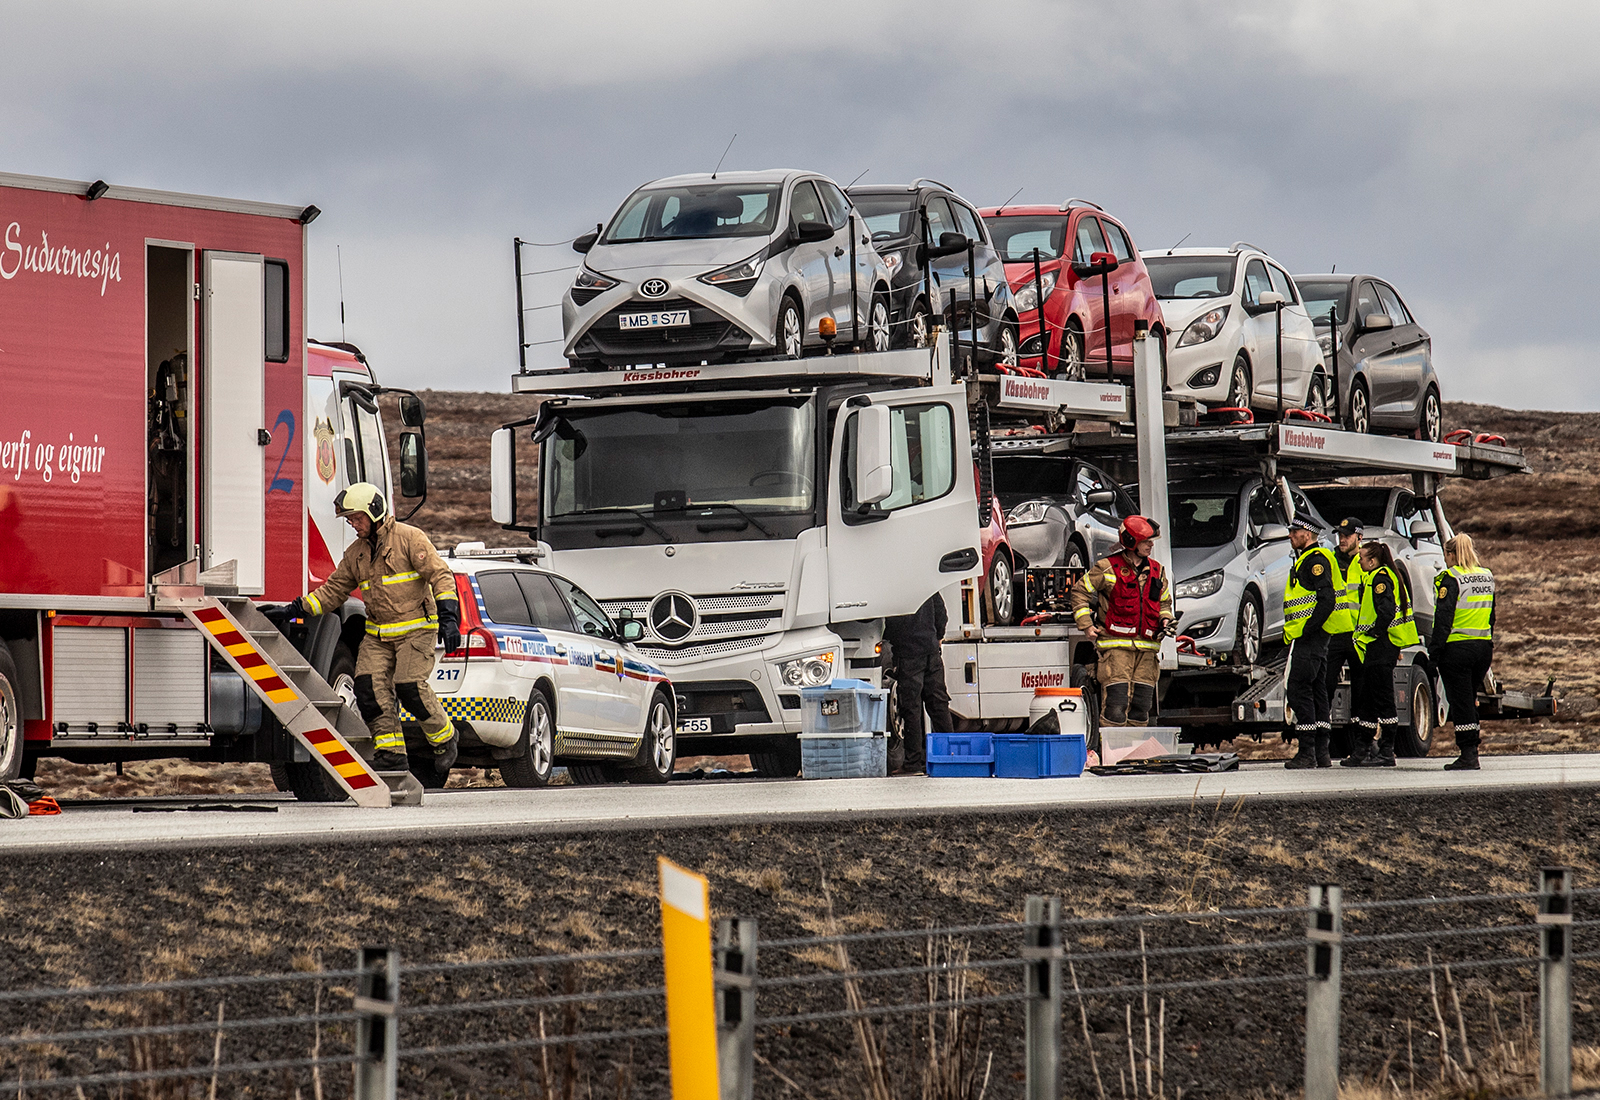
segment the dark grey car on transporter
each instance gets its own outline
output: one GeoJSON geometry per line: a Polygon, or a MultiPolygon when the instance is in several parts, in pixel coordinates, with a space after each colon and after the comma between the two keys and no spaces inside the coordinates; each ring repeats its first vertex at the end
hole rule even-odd
{"type": "Polygon", "coordinates": [[[966,362],[975,339],[979,364],[999,362],[1015,367],[1018,354],[1017,313],[1001,258],[975,209],[946,185],[921,178],[908,185],[863,185],[849,188],[847,193],[871,232],[872,243],[890,273],[889,305],[895,347],[923,346],[936,316],[952,333],[956,363],[966,362]]]}
{"type": "Polygon", "coordinates": [[[1336,364],[1337,419],[1351,431],[1409,435],[1438,442],[1443,436],[1442,399],[1431,356],[1431,340],[1394,288],[1385,281],[1369,275],[1318,274],[1295,276],[1307,310],[1317,328],[1324,357],[1331,356],[1328,311],[1336,307],[1339,351],[1336,364]]]}

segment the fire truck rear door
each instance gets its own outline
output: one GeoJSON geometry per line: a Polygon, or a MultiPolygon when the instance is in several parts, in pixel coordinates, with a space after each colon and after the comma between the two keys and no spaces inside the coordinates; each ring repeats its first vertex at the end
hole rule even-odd
{"type": "Polygon", "coordinates": [[[260,255],[219,252],[203,253],[202,376],[203,388],[202,525],[202,569],[236,560],[236,583],[241,594],[256,595],[264,592],[265,552],[265,451],[257,436],[264,426],[264,365],[265,353],[263,260],[260,255]]]}

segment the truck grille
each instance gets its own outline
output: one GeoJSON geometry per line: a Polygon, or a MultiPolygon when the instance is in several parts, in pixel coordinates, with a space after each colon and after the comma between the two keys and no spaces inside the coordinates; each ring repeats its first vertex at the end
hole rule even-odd
{"type": "Polygon", "coordinates": [[[603,607],[614,619],[624,608],[645,625],[645,639],[640,645],[641,650],[677,655],[719,640],[753,634],[766,634],[778,627],[784,614],[784,592],[774,592],[690,595],[696,609],[696,619],[693,631],[685,637],[672,643],[666,643],[655,632],[650,622],[649,611],[656,597],[634,597],[600,601],[603,607]]]}
{"type": "Polygon", "coordinates": [[[674,663],[727,655],[760,648],[772,641],[775,635],[760,635],[717,643],[671,647],[658,644],[639,643],[636,647],[641,653],[666,667],[674,663]]]}

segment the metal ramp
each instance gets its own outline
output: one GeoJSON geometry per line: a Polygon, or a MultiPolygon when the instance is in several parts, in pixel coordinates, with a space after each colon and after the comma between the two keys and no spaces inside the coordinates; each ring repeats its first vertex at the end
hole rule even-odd
{"type": "Polygon", "coordinates": [[[410,772],[374,772],[357,746],[370,750],[371,736],[362,720],[247,597],[207,595],[201,586],[166,584],[158,588],[157,608],[182,612],[238,674],[335,783],[361,807],[421,804],[423,788],[410,772]]]}

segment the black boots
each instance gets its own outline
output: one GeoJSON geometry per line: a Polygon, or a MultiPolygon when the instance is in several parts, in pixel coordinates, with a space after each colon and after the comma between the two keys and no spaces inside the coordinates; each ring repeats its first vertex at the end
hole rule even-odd
{"type": "Polygon", "coordinates": [[[1316,768],[1331,768],[1333,765],[1330,753],[1331,730],[1319,726],[1316,731],[1315,754],[1316,768]]]}
{"type": "Polygon", "coordinates": [[[1341,765],[1347,767],[1360,767],[1367,766],[1367,761],[1373,754],[1372,732],[1364,728],[1353,742],[1351,753],[1341,761],[1341,765]]]}
{"type": "Polygon", "coordinates": [[[408,770],[408,759],[405,753],[383,750],[379,750],[372,756],[371,763],[374,770],[380,772],[403,772],[408,770]]]}
{"type": "Polygon", "coordinates": [[[448,775],[458,756],[459,736],[453,733],[451,737],[446,743],[434,745],[435,771],[442,775],[448,775]]]}
{"type": "Polygon", "coordinates": [[[1296,755],[1284,765],[1289,770],[1311,769],[1317,766],[1314,739],[1316,735],[1314,729],[1298,730],[1296,755]]]}
{"type": "Polygon", "coordinates": [[[1378,742],[1369,755],[1356,766],[1364,767],[1395,767],[1396,763],[1394,747],[1396,730],[1392,724],[1385,724],[1382,729],[1378,742]]]}
{"type": "Polygon", "coordinates": [[[1478,746],[1461,746],[1458,758],[1444,765],[1444,770],[1480,770],[1478,746]]]}

